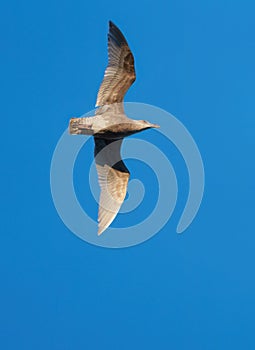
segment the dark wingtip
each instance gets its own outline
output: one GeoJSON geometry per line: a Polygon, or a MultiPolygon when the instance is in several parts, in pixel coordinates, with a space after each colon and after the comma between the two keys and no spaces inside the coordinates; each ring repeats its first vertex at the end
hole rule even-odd
{"type": "Polygon", "coordinates": [[[110,33],[112,31],[117,31],[121,32],[119,28],[118,28],[116,24],[114,24],[110,19],[109,22],[109,29],[110,33]]]}
{"type": "Polygon", "coordinates": [[[118,28],[110,19],[109,22],[109,31],[115,30],[113,29],[115,28],[119,29],[118,28]]]}
{"type": "Polygon", "coordinates": [[[112,22],[114,21],[109,20],[109,25],[110,29],[112,27],[118,27],[112,22]]]}
{"type": "Polygon", "coordinates": [[[123,34],[119,28],[110,20],[109,21],[109,31],[108,35],[120,46],[123,44],[129,45],[128,44],[123,34]]]}

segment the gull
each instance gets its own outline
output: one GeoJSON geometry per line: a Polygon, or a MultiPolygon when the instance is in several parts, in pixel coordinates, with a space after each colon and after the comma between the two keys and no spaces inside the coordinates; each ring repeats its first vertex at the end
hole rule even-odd
{"type": "Polygon", "coordinates": [[[110,225],[118,213],[126,195],[130,173],[121,158],[120,152],[123,138],[150,128],[158,128],[159,126],[144,120],[134,120],[127,117],[124,110],[123,102],[125,94],[136,78],[133,55],[124,36],[118,27],[111,21],[109,21],[108,44],[108,65],[105,71],[103,80],[99,89],[96,102],[96,111],[93,117],[71,118],[69,125],[69,130],[70,134],[74,134],[93,135],[95,145],[94,154],[99,183],[101,191],[100,194],[98,216],[98,235],[101,235],[110,225]]]}

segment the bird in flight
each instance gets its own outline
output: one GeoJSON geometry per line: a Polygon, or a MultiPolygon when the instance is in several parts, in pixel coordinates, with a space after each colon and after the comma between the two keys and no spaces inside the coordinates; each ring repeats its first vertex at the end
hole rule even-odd
{"type": "Polygon", "coordinates": [[[116,25],[111,21],[109,22],[108,43],[108,65],[105,71],[104,77],[98,92],[96,103],[97,108],[94,116],[84,118],[71,118],[69,125],[69,130],[70,134],[76,134],[93,135],[95,145],[94,154],[99,183],[101,191],[99,200],[98,223],[98,235],[102,234],[110,225],[118,213],[126,195],[128,182],[130,175],[129,171],[122,160],[120,155],[121,145],[124,137],[131,135],[150,128],[157,128],[160,126],[148,122],[144,120],[134,120],[127,117],[124,111],[124,107],[123,102],[125,94],[136,78],[133,55],[124,36],[116,25]]]}

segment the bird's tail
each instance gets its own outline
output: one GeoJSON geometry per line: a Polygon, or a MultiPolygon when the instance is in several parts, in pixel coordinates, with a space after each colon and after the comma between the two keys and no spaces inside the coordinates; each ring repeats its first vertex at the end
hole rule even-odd
{"type": "Polygon", "coordinates": [[[71,118],[69,124],[69,133],[74,135],[78,135],[82,134],[87,135],[93,135],[94,133],[92,119],[92,117],[86,117],[82,118],[71,118]]]}

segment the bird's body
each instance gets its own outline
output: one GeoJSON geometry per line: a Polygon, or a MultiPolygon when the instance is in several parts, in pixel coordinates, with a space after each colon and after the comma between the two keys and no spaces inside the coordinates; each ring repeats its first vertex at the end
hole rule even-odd
{"type": "Polygon", "coordinates": [[[143,120],[135,120],[128,118],[124,112],[123,103],[114,103],[116,104],[106,105],[98,109],[96,115],[92,117],[76,118],[72,118],[70,121],[70,134],[78,134],[91,135],[95,136],[99,138],[114,139],[119,139],[144,130],[150,128],[159,126],[150,123],[143,120]]]}
{"type": "Polygon", "coordinates": [[[100,107],[96,111],[95,116],[83,118],[71,118],[69,128],[71,134],[81,134],[94,136],[95,146],[95,159],[99,182],[101,189],[98,220],[99,223],[98,234],[101,234],[111,223],[117,214],[125,198],[126,194],[129,177],[129,171],[121,159],[120,150],[123,138],[146,129],[159,127],[158,125],[150,123],[144,120],[134,120],[127,117],[124,111],[123,101],[125,93],[136,78],[134,64],[134,59],[125,38],[119,29],[111,22],[109,22],[108,45],[108,64],[103,81],[98,92],[96,106],[100,107]]]}

